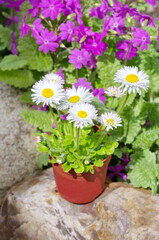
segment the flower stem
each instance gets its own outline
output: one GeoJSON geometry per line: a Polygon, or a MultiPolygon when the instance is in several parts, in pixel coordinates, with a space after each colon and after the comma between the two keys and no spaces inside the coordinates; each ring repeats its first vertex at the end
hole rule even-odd
{"type": "Polygon", "coordinates": [[[114,101],[114,97],[113,97],[110,104],[109,110],[111,111],[114,101]]]}
{"type": "Polygon", "coordinates": [[[119,116],[122,112],[128,99],[129,95],[128,93],[127,93],[124,98],[122,103],[121,106],[120,105],[117,111],[117,112],[119,116]]]}
{"type": "Polygon", "coordinates": [[[56,121],[54,117],[55,115],[51,106],[49,106],[49,109],[52,115],[53,123],[57,122],[56,121]]]}
{"type": "Polygon", "coordinates": [[[76,67],[75,71],[77,81],[78,79],[78,69],[76,67]]]}
{"type": "Polygon", "coordinates": [[[79,145],[80,135],[80,128],[77,128],[76,135],[76,139],[77,149],[79,145]]]}

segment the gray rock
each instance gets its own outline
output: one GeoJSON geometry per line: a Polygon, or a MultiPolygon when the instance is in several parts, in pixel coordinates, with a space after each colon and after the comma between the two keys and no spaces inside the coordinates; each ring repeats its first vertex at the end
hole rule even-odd
{"type": "Polygon", "coordinates": [[[2,214],[0,232],[1,240],[86,240],[159,240],[159,195],[153,196],[149,190],[135,189],[128,184],[120,183],[110,183],[108,187],[101,196],[91,203],[80,205],[70,203],[60,197],[56,189],[56,185],[53,176],[52,169],[48,169],[43,171],[37,176],[22,182],[14,186],[8,193],[2,207],[2,214]]]}
{"type": "Polygon", "coordinates": [[[3,83],[0,83],[0,115],[1,119],[0,124],[0,167],[1,165],[0,172],[0,203],[7,190],[14,184],[22,180],[25,176],[32,175],[36,168],[37,168],[36,163],[36,155],[37,157],[36,145],[34,142],[34,138],[32,134],[34,129],[33,127],[23,121],[19,114],[21,110],[27,106],[21,103],[18,99],[20,95],[20,90],[15,89],[3,83]]]}

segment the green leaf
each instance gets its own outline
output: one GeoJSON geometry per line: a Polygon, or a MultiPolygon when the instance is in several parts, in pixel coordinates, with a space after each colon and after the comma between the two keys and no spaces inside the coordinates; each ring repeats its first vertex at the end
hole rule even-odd
{"type": "Polygon", "coordinates": [[[49,150],[50,149],[41,143],[38,143],[38,148],[37,148],[39,152],[48,152],[49,150]]]}
{"type": "Polygon", "coordinates": [[[133,148],[136,148],[149,149],[152,145],[159,137],[159,128],[155,127],[151,129],[150,129],[146,131],[147,130],[143,131],[140,135],[138,135],[136,139],[133,143],[133,148]]]}
{"type": "Polygon", "coordinates": [[[135,137],[138,136],[139,133],[141,129],[141,122],[135,119],[136,120],[129,121],[125,121],[124,124],[124,135],[126,138],[125,144],[129,144],[132,143],[135,137]]]}
{"type": "Polygon", "coordinates": [[[48,165],[50,161],[49,156],[47,153],[42,153],[44,154],[40,154],[37,159],[37,163],[39,168],[43,168],[41,167],[46,166],[48,165]]]}
{"type": "Polygon", "coordinates": [[[94,163],[94,165],[98,167],[102,167],[103,165],[103,160],[98,159],[98,161],[97,159],[94,163]]]}
{"type": "Polygon", "coordinates": [[[9,27],[3,27],[1,24],[0,27],[0,50],[4,50],[5,48],[10,49],[11,35],[11,29],[7,28],[9,27]]]}
{"type": "Polygon", "coordinates": [[[100,155],[105,155],[106,153],[105,148],[103,146],[101,149],[97,151],[97,154],[100,155]]]}
{"type": "Polygon", "coordinates": [[[156,162],[156,157],[155,153],[150,152],[149,150],[146,150],[145,149],[143,158],[141,160],[137,162],[131,172],[128,173],[128,177],[134,187],[139,187],[148,188],[152,189],[152,193],[155,194],[157,191],[157,170],[159,167],[158,163],[157,165],[156,162]]]}
{"type": "Polygon", "coordinates": [[[52,69],[53,65],[53,62],[50,53],[46,54],[38,50],[38,46],[34,38],[28,35],[21,38],[20,37],[19,42],[18,49],[20,53],[20,56],[21,58],[26,60],[28,65],[30,69],[40,71],[38,72],[44,71],[48,71],[52,69]]]}
{"type": "Polygon", "coordinates": [[[52,124],[52,114],[49,112],[43,112],[36,110],[31,111],[29,110],[23,110],[20,115],[24,118],[25,121],[31,124],[32,124],[40,129],[44,132],[51,132],[53,131],[52,124]]]}
{"type": "Polygon", "coordinates": [[[14,70],[10,71],[0,71],[0,82],[4,82],[15,87],[22,88],[27,88],[33,85],[34,81],[33,76],[31,71],[27,70],[14,70]]]}
{"type": "Polygon", "coordinates": [[[26,103],[30,103],[33,104],[31,96],[32,92],[30,91],[23,93],[19,98],[19,100],[26,103]]]}
{"type": "Polygon", "coordinates": [[[2,71],[9,70],[14,70],[19,69],[23,67],[27,64],[27,61],[25,59],[21,59],[19,56],[13,55],[8,55],[4,57],[0,63],[0,68],[2,71]]]}
{"type": "Polygon", "coordinates": [[[106,106],[97,98],[95,96],[92,100],[92,104],[96,107],[97,110],[98,108],[98,113],[101,114],[107,111],[107,110],[106,106]]]}
{"type": "Polygon", "coordinates": [[[105,54],[100,57],[99,56],[99,60],[97,64],[97,70],[103,86],[105,88],[109,87],[113,85],[114,85],[114,76],[117,70],[121,68],[121,65],[119,60],[118,60],[113,56],[109,56],[106,54],[105,54]]]}
{"type": "Polygon", "coordinates": [[[66,162],[67,163],[62,164],[62,168],[64,171],[65,172],[69,172],[71,170],[72,166],[70,165],[66,162]]]}

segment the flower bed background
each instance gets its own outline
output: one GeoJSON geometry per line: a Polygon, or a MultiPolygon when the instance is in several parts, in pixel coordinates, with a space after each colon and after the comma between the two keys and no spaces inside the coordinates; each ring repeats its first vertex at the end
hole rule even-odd
{"type": "MultiPolygon", "coordinates": [[[[77,82],[81,85],[90,88],[93,86],[94,90],[93,94],[102,102],[107,102],[110,107],[110,97],[105,93],[105,89],[113,85],[114,74],[124,65],[131,66],[136,66],[148,74],[150,81],[150,86],[148,91],[139,95],[131,93],[122,114],[123,126],[113,131],[113,135],[119,143],[119,147],[115,150],[109,171],[109,177],[115,180],[125,180],[137,187],[151,188],[154,194],[159,191],[158,185],[159,175],[158,153],[159,139],[159,127],[158,123],[159,115],[159,62],[158,60],[159,54],[158,50],[159,38],[158,30],[159,18],[153,19],[150,16],[143,13],[151,3],[154,8],[158,1],[140,1],[137,6],[133,2],[127,6],[124,1],[82,1],[66,0],[62,1],[58,0],[51,1],[47,0],[13,1],[8,0],[4,2],[1,0],[1,15],[2,23],[0,26],[0,47],[2,54],[0,65],[0,80],[15,87],[26,89],[20,100],[25,102],[37,109],[31,112],[25,109],[22,113],[24,119],[34,125],[42,131],[49,132],[50,127],[49,118],[49,109],[45,106],[35,107],[31,99],[31,86],[45,74],[52,71],[63,77],[68,87],[73,83],[77,82]]],[[[48,165],[48,158],[46,154],[39,155],[39,167],[48,165]]],[[[111,107],[117,107],[119,103],[123,101],[122,97],[121,100],[115,99],[111,107]]]]}

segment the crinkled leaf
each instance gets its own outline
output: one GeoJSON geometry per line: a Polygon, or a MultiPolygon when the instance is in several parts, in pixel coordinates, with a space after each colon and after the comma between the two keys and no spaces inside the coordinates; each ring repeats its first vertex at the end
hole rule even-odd
{"type": "Polygon", "coordinates": [[[37,159],[37,163],[39,168],[43,168],[41,167],[46,166],[48,165],[50,161],[49,156],[47,153],[42,153],[44,154],[40,154],[37,159]]]}
{"type": "Polygon", "coordinates": [[[32,92],[30,91],[26,91],[28,92],[24,92],[19,98],[19,100],[26,103],[30,103],[33,104],[31,96],[32,92]]]}
{"type": "Polygon", "coordinates": [[[12,55],[8,55],[4,57],[0,63],[0,68],[2,71],[9,70],[14,70],[19,69],[23,67],[27,64],[27,61],[26,60],[19,57],[20,56],[12,55]]]}
{"type": "Polygon", "coordinates": [[[30,111],[28,110],[24,110],[21,112],[21,116],[25,119],[24,120],[27,122],[31,124],[32,124],[40,129],[45,132],[51,132],[53,131],[52,124],[52,114],[49,112],[42,112],[38,110],[34,110],[30,111]]]}
{"type": "Polygon", "coordinates": [[[155,194],[157,191],[157,170],[159,169],[159,165],[157,164],[156,163],[156,157],[155,153],[150,152],[149,150],[146,150],[145,149],[143,158],[140,160],[135,164],[133,169],[128,173],[128,177],[134,187],[139,187],[148,188],[152,189],[152,193],[155,194]]]}
{"type": "Polygon", "coordinates": [[[10,49],[11,35],[11,29],[7,28],[9,27],[5,27],[1,25],[0,26],[0,50],[4,50],[5,48],[10,49]]]}
{"type": "Polygon", "coordinates": [[[143,131],[140,135],[137,136],[135,141],[133,143],[133,148],[136,148],[149,149],[152,145],[159,137],[159,128],[156,127],[148,130],[143,131]]]}
{"type": "Polygon", "coordinates": [[[0,71],[0,82],[4,82],[15,87],[22,88],[27,88],[33,85],[34,81],[34,79],[31,71],[27,70],[13,70],[9,71],[0,71]]]}
{"type": "Polygon", "coordinates": [[[19,40],[18,49],[20,53],[20,56],[21,58],[26,60],[28,65],[30,69],[40,71],[47,71],[51,70],[53,66],[53,62],[50,54],[45,54],[42,52],[38,50],[38,46],[36,43],[34,38],[28,35],[21,38],[19,40]]]}

